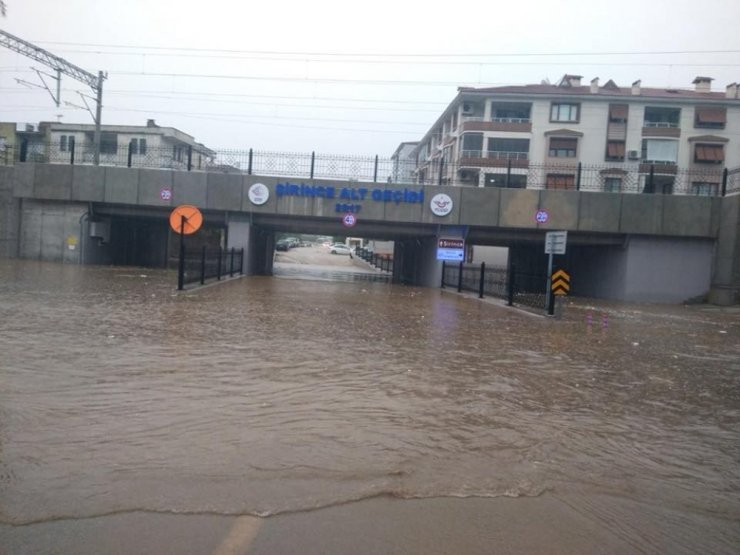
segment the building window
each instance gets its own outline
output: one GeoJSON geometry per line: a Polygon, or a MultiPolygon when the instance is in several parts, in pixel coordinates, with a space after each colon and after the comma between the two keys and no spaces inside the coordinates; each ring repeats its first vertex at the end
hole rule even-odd
{"type": "Polygon", "coordinates": [[[550,121],[555,122],[579,122],[579,104],[559,103],[553,103],[551,106],[551,114],[550,121]]]}
{"type": "Polygon", "coordinates": [[[611,161],[624,161],[625,155],[625,141],[608,141],[607,143],[606,160],[611,161]]]}
{"type": "Polygon", "coordinates": [[[134,154],[145,155],[147,151],[146,139],[137,139],[135,138],[130,141],[131,153],[134,154]]]}
{"type": "Polygon", "coordinates": [[[492,105],[492,121],[503,123],[530,123],[531,104],[505,103],[496,103],[492,105]]]}
{"type": "Polygon", "coordinates": [[[678,155],[678,141],[662,139],[644,139],[642,145],[642,161],[648,162],[676,164],[678,155]]]}
{"type": "Polygon", "coordinates": [[[65,135],[61,135],[60,140],[60,151],[65,152],[67,151],[68,147],[67,140],[67,136],[65,135]]]}
{"type": "Polygon", "coordinates": [[[609,107],[609,123],[626,123],[628,114],[628,105],[624,104],[610,104],[609,107]]]}
{"type": "Polygon", "coordinates": [[[483,137],[483,133],[464,133],[462,140],[462,152],[460,156],[470,158],[482,158],[483,137]]]}
{"type": "Polygon", "coordinates": [[[118,137],[116,133],[104,132],[101,133],[100,154],[117,154],[118,150],[118,137]]]}
{"type": "Polygon", "coordinates": [[[723,145],[711,144],[696,144],[694,160],[696,163],[709,164],[722,164],[724,161],[724,154],[723,145]]]}
{"type": "Polygon", "coordinates": [[[575,177],[571,174],[547,174],[546,179],[546,189],[552,189],[573,190],[575,187],[575,177]]]}
{"type": "Polygon", "coordinates": [[[680,114],[681,110],[678,108],[646,107],[644,115],[644,127],[671,128],[679,128],[680,114]]]}
{"type": "Polygon", "coordinates": [[[695,120],[694,124],[695,128],[701,128],[724,129],[726,124],[726,108],[722,107],[697,107],[695,111],[695,120]]]}
{"type": "Polygon", "coordinates": [[[622,191],[622,177],[615,177],[604,177],[604,192],[619,193],[622,191]]]}
{"type": "Polygon", "coordinates": [[[509,174],[507,183],[507,173],[485,173],[485,187],[520,188],[522,189],[526,188],[527,180],[527,174],[509,174]]]}
{"type": "Polygon", "coordinates": [[[692,194],[699,196],[718,196],[719,185],[718,183],[704,182],[692,182],[692,194]]]}
{"type": "Polygon", "coordinates": [[[488,138],[488,158],[503,159],[528,160],[529,139],[523,139],[488,138]]]}
{"type": "Polygon", "coordinates": [[[549,157],[576,157],[577,145],[577,138],[561,138],[553,137],[550,139],[549,152],[549,157]]]}

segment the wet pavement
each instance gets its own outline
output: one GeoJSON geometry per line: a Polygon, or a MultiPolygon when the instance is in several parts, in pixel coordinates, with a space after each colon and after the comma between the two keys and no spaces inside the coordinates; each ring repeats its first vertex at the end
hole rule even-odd
{"type": "MultiPolygon", "coordinates": [[[[59,520],[71,530],[104,515],[189,515],[200,518],[266,517],[253,542],[255,553],[279,520],[364,499],[532,498],[539,508],[558,499],[560,509],[609,534],[632,552],[735,553],[740,545],[740,313],[737,308],[647,305],[581,300],[567,303],[563,319],[555,321],[450,292],[367,281],[249,277],[183,294],[174,293],[175,273],[155,270],[69,266],[27,261],[0,261],[0,539],[22,551],[22,543],[59,520]]],[[[460,538],[435,541],[439,553],[485,552],[455,548],[460,538]]],[[[531,522],[534,537],[543,525],[531,522]]],[[[573,539],[563,532],[563,546],[573,539]]]]}

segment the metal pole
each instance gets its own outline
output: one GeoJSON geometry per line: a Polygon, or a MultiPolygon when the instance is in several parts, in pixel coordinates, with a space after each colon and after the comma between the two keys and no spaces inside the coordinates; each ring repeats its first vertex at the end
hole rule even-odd
{"type": "Polygon", "coordinates": [[[480,277],[479,292],[479,298],[484,298],[484,292],[485,270],[485,262],[482,262],[481,265],[480,277]]]}
{"type": "Polygon", "coordinates": [[[234,258],[235,248],[233,247],[231,248],[230,259],[230,277],[233,277],[234,273],[234,258]]]}
{"type": "Polygon", "coordinates": [[[186,220],[186,217],[181,215],[180,238],[179,258],[178,271],[178,290],[184,290],[184,280],[185,258],[185,247],[184,236],[185,238],[184,228],[186,220]]]}
{"type": "Polygon", "coordinates": [[[582,172],[582,164],[583,163],[579,162],[577,167],[577,171],[576,190],[580,191],[581,186],[582,172]]]}
{"type": "Polygon", "coordinates": [[[726,196],[728,177],[728,169],[724,168],[723,172],[722,183],[721,196],[724,197],[726,196]]]}
{"type": "Polygon", "coordinates": [[[441,281],[441,288],[445,288],[445,275],[446,265],[446,261],[443,260],[442,268],[441,281]]]}
{"type": "Polygon", "coordinates": [[[241,250],[240,259],[240,263],[239,274],[242,275],[243,275],[244,262],[244,249],[242,246],[241,250]]]}
{"type": "Polygon", "coordinates": [[[462,291],[463,271],[463,267],[464,263],[462,260],[459,265],[458,285],[457,289],[458,293],[462,291]]]}
{"type": "Polygon", "coordinates": [[[103,72],[99,70],[97,84],[96,107],[95,125],[94,140],[94,165],[98,166],[100,162],[101,132],[102,105],[103,91],[103,72]]]}
{"type": "Polygon", "coordinates": [[[374,173],[373,182],[376,183],[377,183],[378,168],[378,155],[376,155],[374,161],[374,173]]]}
{"type": "Polygon", "coordinates": [[[252,175],[253,157],[253,149],[251,148],[249,149],[248,162],[248,167],[247,171],[248,175],[252,175]]]}
{"type": "Polygon", "coordinates": [[[315,160],[315,152],[312,151],[311,158],[310,177],[312,179],[314,178],[315,160]]]}
{"type": "Polygon", "coordinates": [[[206,247],[205,244],[202,248],[201,263],[201,270],[200,285],[204,285],[205,281],[206,259],[206,247]]]}
{"type": "Polygon", "coordinates": [[[508,306],[512,306],[514,297],[515,285],[515,277],[516,273],[514,264],[510,264],[509,269],[509,274],[508,279],[509,277],[508,288],[508,306]]]}
{"type": "Polygon", "coordinates": [[[651,164],[650,168],[648,184],[648,188],[647,192],[651,193],[651,194],[655,192],[654,189],[654,164],[651,164]]]}
{"type": "Polygon", "coordinates": [[[127,167],[131,168],[132,166],[133,147],[133,143],[134,139],[131,139],[129,142],[128,148],[127,163],[127,167]]]}
{"type": "Polygon", "coordinates": [[[548,269],[546,281],[546,307],[548,311],[548,314],[553,315],[550,311],[550,306],[552,294],[551,291],[551,278],[553,271],[553,254],[550,252],[548,260],[548,269]]]}
{"type": "Polygon", "coordinates": [[[27,159],[28,147],[28,139],[23,139],[21,142],[19,157],[19,161],[25,163],[27,159]]]}
{"type": "Polygon", "coordinates": [[[442,184],[443,177],[444,161],[444,156],[440,157],[439,173],[438,180],[438,185],[441,186],[442,184]]]}
{"type": "Polygon", "coordinates": [[[218,252],[217,274],[217,280],[221,281],[222,260],[222,251],[221,247],[219,247],[218,252]]]}
{"type": "Polygon", "coordinates": [[[189,145],[188,148],[187,170],[187,171],[191,171],[192,169],[192,145],[189,145]]]}
{"type": "Polygon", "coordinates": [[[506,188],[509,188],[510,184],[511,173],[512,163],[511,159],[509,157],[507,164],[507,171],[505,185],[506,188]]]}
{"type": "Polygon", "coordinates": [[[69,141],[70,153],[70,165],[74,165],[75,159],[75,142],[73,139],[69,141]]]}

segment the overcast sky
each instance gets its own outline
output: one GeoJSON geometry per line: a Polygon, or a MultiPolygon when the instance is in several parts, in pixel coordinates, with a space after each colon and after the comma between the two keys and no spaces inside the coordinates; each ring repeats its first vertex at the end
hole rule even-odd
{"type": "MultiPolygon", "coordinates": [[[[515,1],[475,0],[447,3],[377,0],[373,2],[284,1],[107,0],[7,0],[7,17],[0,19],[0,28],[46,49],[91,72],[106,71],[103,124],[144,124],[148,118],[191,134],[208,147],[389,156],[400,142],[420,139],[456,94],[457,86],[489,86],[557,81],[565,72],[583,75],[585,84],[595,76],[626,86],[641,78],[644,86],[690,88],[695,75],[714,76],[714,91],[740,79],[740,0],[631,0],[515,1]]],[[[39,83],[32,67],[43,69],[43,65],[0,47],[0,121],[30,122],[53,121],[91,123],[88,112],[69,106],[56,107],[46,91],[20,85],[16,79],[39,83]]],[[[63,76],[63,101],[81,105],[77,91],[89,92],[83,85],[63,76]]]]}

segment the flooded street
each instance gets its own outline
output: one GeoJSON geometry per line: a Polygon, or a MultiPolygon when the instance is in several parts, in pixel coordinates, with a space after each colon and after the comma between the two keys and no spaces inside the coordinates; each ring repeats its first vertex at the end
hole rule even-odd
{"type": "Polygon", "coordinates": [[[72,266],[16,260],[0,262],[0,520],[10,525],[138,511],[169,513],[264,516],[328,506],[382,495],[400,498],[555,496],[628,542],[636,552],[736,553],[740,545],[740,311],[736,308],[643,305],[577,300],[567,306],[563,321],[554,321],[442,290],[391,285],[370,280],[322,280],[249,277],[178,295],[174,293],[176,274],[158,270],[72,266]]]}

